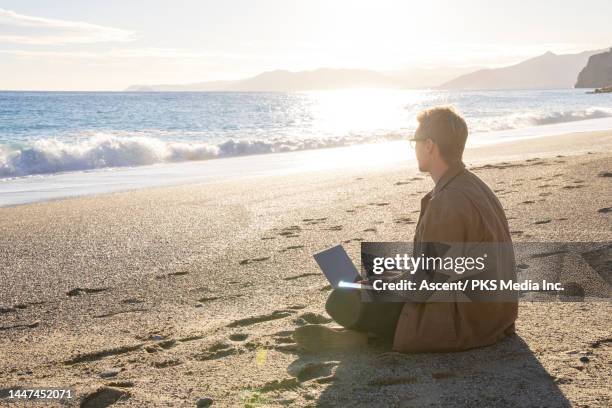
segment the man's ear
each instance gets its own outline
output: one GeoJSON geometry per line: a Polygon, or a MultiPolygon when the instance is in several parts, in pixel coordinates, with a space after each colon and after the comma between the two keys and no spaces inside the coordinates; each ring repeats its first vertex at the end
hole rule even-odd
{"type": "Polygon", "coordinates": [[[426,139],[425,143],[427,152],[431,155],[434,151],[435,147],[435,143],[430,139],[426,139]]]}

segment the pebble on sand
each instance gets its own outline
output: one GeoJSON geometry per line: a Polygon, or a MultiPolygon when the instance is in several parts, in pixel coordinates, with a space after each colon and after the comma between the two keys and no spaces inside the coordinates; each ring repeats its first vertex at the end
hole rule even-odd
{"type": "Polygon", "coordinates": [[[112,368],[101,373],[98,375],[102,378],[111,378],[117,376],[121,371],[121,369],[116,368],[112,368]]]}

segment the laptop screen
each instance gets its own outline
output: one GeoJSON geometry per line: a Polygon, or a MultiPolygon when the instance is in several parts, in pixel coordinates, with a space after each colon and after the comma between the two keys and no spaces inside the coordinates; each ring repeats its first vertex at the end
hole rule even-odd
{"type": "Polygon", "coordinates": [[[342,246],[338,245],[318,253],[314,255],[314,258],[333,288],[337,288],[340,281],[347,282],[355,282],[360,276],[359,272],[342,246]]]}

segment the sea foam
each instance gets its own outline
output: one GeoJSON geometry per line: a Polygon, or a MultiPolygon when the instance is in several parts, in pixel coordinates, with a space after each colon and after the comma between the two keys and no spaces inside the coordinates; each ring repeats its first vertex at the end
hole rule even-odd
{"type": "MultiPolygon", "coordinates": [[[[335,137],[292,140],[284,138],[277,138],[269,140],[229,140],[216,144],[211,144],[202,142],[166,141],[151,137],[135,136],[121,136],[110,134],[98,134],[77,142],[70,142],[54,139],[41,139],[21,148],[9,149],[0,145],[0,178],[8,178],[31,175],[78,171],[115,167],[137,166],[188,161],[196,161],[235,156],[273,153],[344,146],[381,140],[379,137],[335,137]]],[[[388,135],[385,140],[394,140],[393,135],[388,135]]]]}

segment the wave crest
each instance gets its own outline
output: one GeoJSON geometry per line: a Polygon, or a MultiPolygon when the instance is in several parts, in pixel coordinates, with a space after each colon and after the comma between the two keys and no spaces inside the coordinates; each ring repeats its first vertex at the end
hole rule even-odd
{"type": "MultiPolygon", "coordinates": [[[[63,172],[91,170],[112,167],[138,166],[172,162],[195,161],[244,155],[261,154],[344,146],[381,140],[381,137],[351,137],[292,140],[280,138],[269,140],[230,140],[217,144],[210,144],[202,142],[173,142],[147,137],[130,137],[105,134],[99,134],[88,139],[75,143],[69,143],[55,139],[42,139],[34,142],[30,145],[19,149],[9,150],[0,146],[0,178],[4,178],[63,172]]],[[[385,140],[393,139],[394,135],[389,135],[385,140]]]]}
{"type": "Polygon", "coordinates": [[[605,118],[612,117],[612,110],[603,108],[591,108],[591,109],[549,112],[545,113],[520,115],[516,117],[517,125],[522,125],[535,126],[546,125],[584,120],[605,118]]]}

